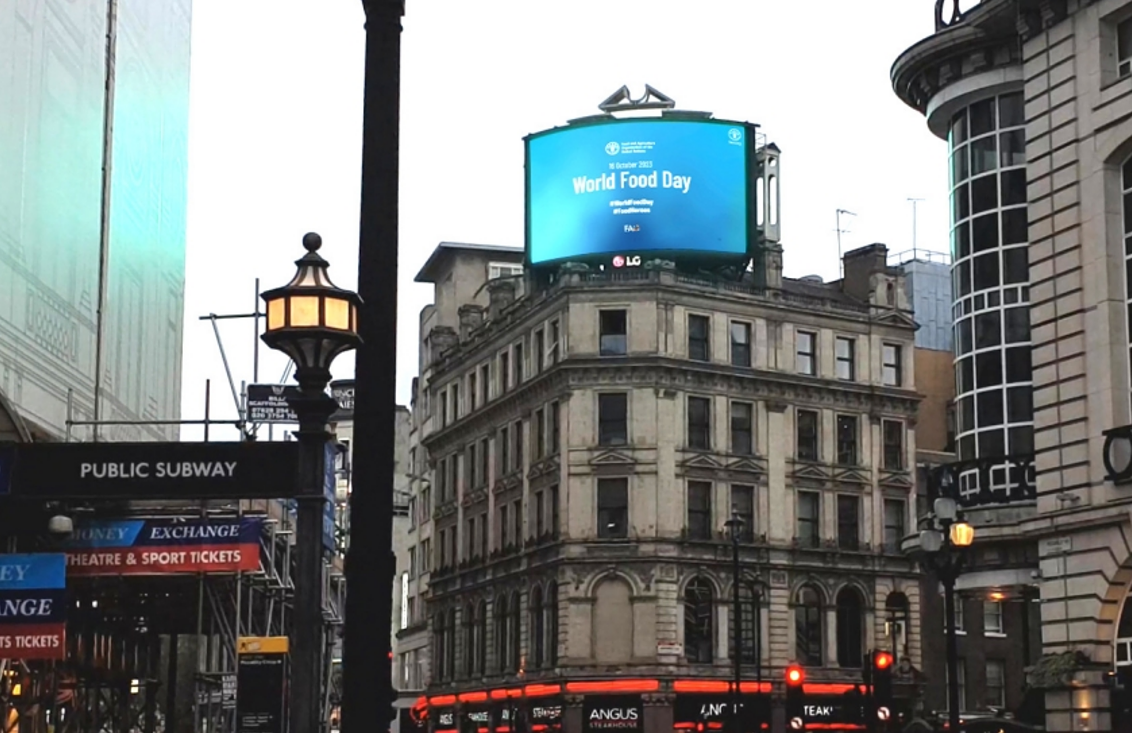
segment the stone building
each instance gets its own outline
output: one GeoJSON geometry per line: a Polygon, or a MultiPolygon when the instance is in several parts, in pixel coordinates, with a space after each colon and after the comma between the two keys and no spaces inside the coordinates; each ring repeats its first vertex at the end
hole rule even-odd
{"type": "Polygon", "coordinates": [[[1046,730],[1126,731],[1124,679],[1132,662],[1132,615],[1126,602],[1132,577],[1128,477],[1130,405],[1128,231],[1132,230],[1132,164],[1132,3],[1127,0],[990,0],[962,3],[936,2],[936,31],[901,54],[891,70],[895,93],[927,119],[929,130],[948,144],[953,216],[953,273],[959,462],[946,467],[947,482],[935,488],[958,498],[976,528],[975,571],[961,578],[970,598],[998,594],[1040,607],[1041,646],[1029,678],[1043,699],[1046,730]]]}
{"type": "Polygon", "coordinates": [[[422,313],[421,369],[414,412],[417,576],[409,581],[417,612],[410,632],[430,635],[426,693],[415,716],[436,730],[503,725],[516,718],[573,731],[592,729],[582,721],[609,716],[639,721],[635,729],[655,732],[720,721],[733,662],[736,594],[747,714],[765,719],[775,714],[784,669],[791,661],[805,664],[814,701],[824,694],[836,701],[861,674],[862,655],[870,648],[893,648],[907,673],[921,665],[919,572],[900,551],[900,540],[912,530],[916,410],[914,332],[902,271],[888,266],[886,247],[874,244],[845,254],[845,279],[829,284],[781,277],[782,249],[772,245],[757,266],[768,275],[765,289],[742,279],[686,273],[660,261],[635,269],[595,269],[566,264],[546,286],[522,276],[520,250],[441,243],[417,277],[435,286],[435,303],[422,313]],[[733,585],[732,546],[725,522],[739,518],[740,583],[733,585]]]}

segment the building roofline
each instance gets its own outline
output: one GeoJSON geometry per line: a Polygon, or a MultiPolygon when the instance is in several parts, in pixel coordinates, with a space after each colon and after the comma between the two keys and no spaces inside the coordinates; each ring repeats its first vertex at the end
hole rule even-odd
{"type": "Polygon", "coordinates": [[[451,253],[462,251],[493,252],[501,254],[516,255],[524,255],[524,249],[505,245],[464,243],[442,241],[436,247],[414,278],[414,282],[421,283],[434,283],[437,270],[444,259],[451,253]]]}

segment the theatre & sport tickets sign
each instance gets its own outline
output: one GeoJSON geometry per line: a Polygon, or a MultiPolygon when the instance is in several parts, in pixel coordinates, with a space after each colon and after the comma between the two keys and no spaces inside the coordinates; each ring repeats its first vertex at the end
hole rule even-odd
{"type": "Polygon", "coordinates": [[[65,557],[61,554],[40,554],[36,555],[0,555],[0,659],[18,660],[37,659],[65,659],[65,627],[67,607],[65,596],[65,557]]]}
{"type": "Polygon", "coordinates": [[[258,570],[260,565],[260,541],[262,520],[258,518],[223,518],[201,519],[153,518],[141,519],[79,522],[64,547],[66,551],[67,574],[73,576],[136,575],[159,575],[185,573],[221,573],[258,570]]]}

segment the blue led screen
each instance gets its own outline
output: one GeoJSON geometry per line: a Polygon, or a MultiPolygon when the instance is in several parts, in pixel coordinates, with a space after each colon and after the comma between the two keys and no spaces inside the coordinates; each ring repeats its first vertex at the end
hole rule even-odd
{"type": "Polygon", "coordinates": [[[660,118],[605,122],[564,127],[527,137],[527,255],[532,266],[573,259],[582,260],[614,255],[662,253],[742,257],[748,252],[749,206],[751,202],[748,147],[753,129],[742,123],[714,120],[675,120],[660,118]]]}

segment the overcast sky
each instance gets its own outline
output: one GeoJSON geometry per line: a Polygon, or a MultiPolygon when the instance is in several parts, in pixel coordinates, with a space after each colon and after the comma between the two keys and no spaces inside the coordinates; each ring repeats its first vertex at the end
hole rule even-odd
{"type": "MultiPolygon", "coordinates": [[[[596,111],[597,104],[625,83],[638,96],[646,82],[676,100],[678,108],[713,112],[718,117],[755,122],[782,150],[782,228],[786,275],[838,277],[835,213],[839,207],[856,213],[842,239],[844,249],[880,241],[896,252],[912,248],[912,198],[918,198],[918,247],[947,250],[946,145],[928,132],[924,120],[892,93],[888,71],[898,53],[933,30],[932,0],[804,3],[740,0],[407,0],[402,59],[398,401],[408,403],[410,381],[417,371],[418,311],[432,299],[431,287],[412,283],[415,274],[439,241],[523,245],[523,136],[596,111]]],[[[356,284],[364,41],[362,0],[194,0],[190,119],[188,238],[182,418],[202,418],[206,378],[212,380],[212,418],[232,418],[236,412],[212,327],[199,315],[253,313],[256,276],[267,290],[290,279],[305,231],[318,231],[336,283],[349,288],[356,284]]],[[[249,320],[220,322],[219,329],[236,386],[253,380],[253,323],[249,320]]],[[[269,383],[281,378],[286,360],[261,348],[259,381],[269,383]]],[[[353,358],[340,357],[333,370],[338,378],[352,377],[353,358]]],[[[186,428],[184,439],[198,439],[201,432],[186,428]]],[[[234,437],[221,430],[212,439],[234,437]]]]}

